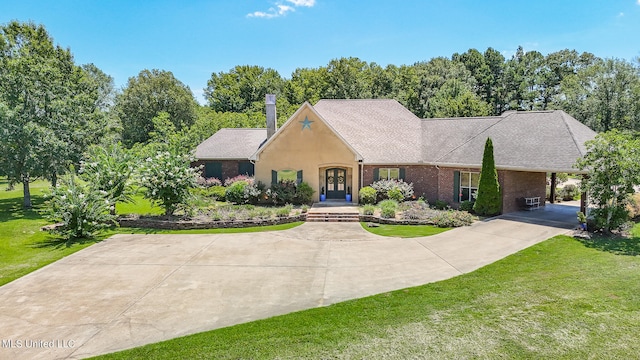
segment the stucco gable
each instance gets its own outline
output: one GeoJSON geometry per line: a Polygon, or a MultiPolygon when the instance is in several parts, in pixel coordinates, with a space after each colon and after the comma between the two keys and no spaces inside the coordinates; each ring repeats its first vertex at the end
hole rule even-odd
{"type": "Polygon", "coordinates": [[[273,136],[264,143],[250,158],[251,160],[258,161],[262,153],[268,149],[275,146],[279,142],[283,140],[282,137],[290,136],[297,131],[301,133],[305,131],[314,132],[314,128],[318,126],[324,127],[350,151],[356,161],[362,160],[362,156],[345,140],[343,136],[339,133],[307,102],[305,102],[276,132],[273,136]]]}

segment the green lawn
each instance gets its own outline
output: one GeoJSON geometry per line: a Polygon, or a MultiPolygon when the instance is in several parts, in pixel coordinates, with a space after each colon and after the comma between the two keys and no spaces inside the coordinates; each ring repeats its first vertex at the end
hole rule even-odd
{"type": "Polygon", "coordinates": [[[442,228],[430,225],[400,225],[376,224],[380,226],[374,227],[368,227],[366,222],[361,222],[361,226],[366,230],[374,234],[384,236],[390,236],[404,238],[427,236],[438,234],[449,230],[452,228],[442,228]]]}
{"type": "Polygon", "coordinates": [[[634,238],[627,240],[595,240],[584,243],[566,236],[558,236],[466,275],[435,283],[230,327],[167,341],[100,357],[104,359],[164,359],[187,358],[232,359],[316,359],[323,358],[356,359],[458,358],[597,359],[640,358],[640,343],[637,339],[640,327],[640,225],[636,225],[634,238]]]}
{"type": "Polygon", "coordinates": [[[39,229],[49,222],[38,212],[43,204],[43,192],[49,188],[49,183],[44,181],[37,181],[31,184],[31,190],[33,206],[33,210],[24,211],[22,207],[22,184],[17,184],[15,190],[6,191],[7,183],[5,179],[0,179],[0,285],[5,284],[30,272],[90,245],[92,242],[65,244],[39,229]]]}

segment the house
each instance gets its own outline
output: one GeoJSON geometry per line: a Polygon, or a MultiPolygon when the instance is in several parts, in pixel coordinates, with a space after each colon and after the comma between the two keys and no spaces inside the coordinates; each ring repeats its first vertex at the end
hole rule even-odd
{"type": "Polygon", "coordinates": [[[413,184],[415,196],[422,196],[431,203],[441,199],[456,208],[463,200],[471,200],[477,189],[485,141],[489,137],[493,140],[495,161],[503,196],[503,213],[519,210],[518,198],[546,198],[546,174],[560,172],[581,173],[572,166],[586,151],[585,142],[595,137],[596,133],[561,110],[520,112],[508,111],[499,116],[462,118],[420,119],[396,101],[387,99],[363,100],[321,100],[315,105],[304,103],[279,130],[275,127],[275,98],[267,95],[267,129],[222,129],[197,147],[195,156],[204,167],[205,176],[214,176],[223,179],[244,173],[255,176],[256,180],[268,184],[284,179],[305,181],[315,189],[314,200],[318,202],[320,193],[326,194],[326,199],[342,199],[351,192],[353,200],[357,202],[359,189],[379,179],[400,179],[413,184]]]}

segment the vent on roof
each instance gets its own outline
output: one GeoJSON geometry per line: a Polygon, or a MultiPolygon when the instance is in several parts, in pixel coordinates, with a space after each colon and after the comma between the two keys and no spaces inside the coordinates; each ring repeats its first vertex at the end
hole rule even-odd
{"type": "Polygon", "coordinates": [[[275,133],[277,129],[276,114],[276,95],[272,94],[266,94],[266,114],[267,136],[267,140],[275,133]]]}

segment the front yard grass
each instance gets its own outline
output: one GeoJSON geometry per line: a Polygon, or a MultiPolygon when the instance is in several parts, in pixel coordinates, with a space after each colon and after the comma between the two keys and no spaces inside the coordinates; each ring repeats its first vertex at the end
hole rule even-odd
{"type": "Polygon", "coordinates": [[[229,359],[394,358],[534,358],[595,359],[640,358],[640,342],[636,341],[640,328],[640,256],[636,256],[640,247],[640,225],[636,225],[633,238],[626,241],[625,251],[612,251],[591,247],[571,237],[557,236],[471,273],[444,281],[299,312],[184,337],[100,357],[104,359],[152,358],[157,359],[194,358],[229,359]]]}
{"type": "Polygon", "coordinates": [[[429,236],[441,233],[449,230],[452,228],[442,228],[430,225],[401,225],[375,224],[378,226],[369,227],[367,222],[362,222],[360,223],[363,228],[371,233],[382,236],[387,236],[405,238],[411,238],[416,237],[429,236]]]}

